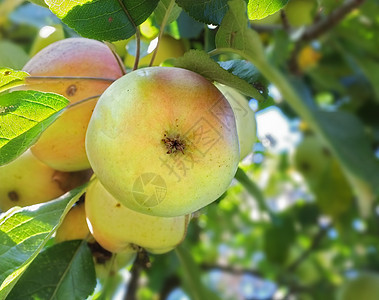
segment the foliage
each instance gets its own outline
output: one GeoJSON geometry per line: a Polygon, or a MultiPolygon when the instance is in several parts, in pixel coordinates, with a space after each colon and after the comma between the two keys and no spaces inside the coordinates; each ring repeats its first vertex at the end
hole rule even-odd
{"type": "Polygon", "coordinates": [[[165,254],[149,254],[137,247],[137,256],[115,267],[115,255],[95,244],[92,238],[56,243],[53,235],[70,209],[86,191],[87,184],[72,190],[55,200],[23,208],[15,207],[0,215],[0,299],[107,299],[120,291],[128,299],[179,299],[183,294],[192,299],[323,299],[327,294],[332,299],[341,293],[341,288],[359,274],[379,274],[379,226],[377,208],[379,193],[379,41],[376,37],[379,31],[379,1],[357,0],[338,1],[236,0],[189,1],[185,0],[138,0],[22,1],[0,0],[0,166],[9,163],[31,147],[42,133],[71,106],[64,95],[34,91],[18,91],[16,86],[25,85],[36,78],[20,70],[34,52],[32,43],[44,37],[43,46],[53,43],[44,33],[59,27],[59,38],[85,37],[103,41],[125,62],[133,55],[134,69],[138,66],[138,59],[151,54],[152,65],[163,34],[180,40],[187,50],[184,56],[166,59],[160,66],[173,66],[191,70],[210,80],[230,86],[246,96],[255,112],[258,128],[258,138],[249,156],[240,163],[234,181],[221,197],[192,216],[185,241],[173,251],[165,254]],[[100,278],[96,264],[103,264],[106,279],[100,278]],[[304,12],[311,20],[291,19],[304,12]],[[308,2],[305,7],[296,6],[298,2],[308,2]],[[125,273],[130,274],[130,281],[124,280],[125,273]]]}

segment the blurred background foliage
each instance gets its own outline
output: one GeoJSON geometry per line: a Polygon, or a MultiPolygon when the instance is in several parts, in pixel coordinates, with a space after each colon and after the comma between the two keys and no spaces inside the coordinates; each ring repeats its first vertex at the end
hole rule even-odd
{"type": "MultiPolygon", "coordinates": [[[[346,281],[360,274],[379,274],[379,207],[376,199],[367,215],[362,215],[355,197],[338,163],[331,153],[285,103],[276,89],[269,85],[269,99],[261,103],[251,99],[249,103],[256,115],[258,139],[251,153],[239,166],[253,181],[258,188],[252,195],[237,179],[222,197],[196,214],[189,227],[187,237],[181,247],[191,254],[198,267],[194,272],[206,285],[223,299],[244,299],[248,300],[281,299],[317,300],[335,299],[346,281]],[[258,204],[257,197],[264,201],[264,207],[258,204]]],[[[259,21],[251,21],[251,27],[258,31],[272,64],[295,77],[300,84],[305,101],[311,95],[318,106],[329,111],[347,111],[356,115],[364,125],[373,150],[379,158],[379,0],[366,1],[360,6],[351,10],[336,26],[328,28],[311,39],[301,36],[307,28],[325,19],[344,4],[343,0],[290,0],[284,10],[259,21]]],[[[45,7],[21,0],[14,1],[0,0],[0,66],[21,69],[29,58],[52,42],[77,35],[45,7]]],[[[141,272],[138,299],[188,299],[188,286],[179,263],[174,251],[164,255],[150,255],[151,267],[141,272]]],[[[181,56],[187,49],[203,49],[207,51],[214,49],[215,26],[203,26],[181,11],[179,18],[168,26],[162,40],[155,64],[171,65],[173,58],[181,56]]],[[[142,41],[141,66],[148,64],[159,31],[154,15],[141,25],[142,41]]],[[[130,39],[113,43],[113,47],[122,58],[127,68],[131,69],[134,62],[135,39],[130,39]]],[[[111,298],[121,300],[123,289],[116,293],[111,298]]],[[[117,276],[131,277],[126,268],[117,276]]],[[[220,55],[220,60],[228,60],[234,57],[220,55]]],[[[379,299],[377,294],[369,299],[379,299]]]]}

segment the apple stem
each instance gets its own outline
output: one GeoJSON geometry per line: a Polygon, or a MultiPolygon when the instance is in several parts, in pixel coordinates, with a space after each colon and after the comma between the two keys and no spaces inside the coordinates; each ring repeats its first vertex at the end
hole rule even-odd
{"type": "Polygon", "coordinates": [[[138,69],[138,67],[140,56],[140,52],[141,36],[139,27],[137,27],[136,30],[136,51],[135,60],[134,64],[133,69],[134,70],[138,69]]]}

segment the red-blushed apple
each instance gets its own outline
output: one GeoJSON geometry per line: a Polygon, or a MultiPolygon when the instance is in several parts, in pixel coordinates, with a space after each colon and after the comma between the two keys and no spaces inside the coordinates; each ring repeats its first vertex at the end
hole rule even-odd
{"type": "Polygon", "coordinates": [[[190,217],[189,215],[169,218],[152,216],[139,213],[122,205],[104,188],[100,182],[96,179],[90,185],[86,193],[85,204],[85,208],[88,225],[92,234],[97,242],[105,249],[113,253],[124,252],[130,252],[136,245],[143,248],[152,253],[158,254],[168,252],[177,246],[185,237],[190,217]]]}
{"type": "MultiPolygon", "coordinates": [[[[72,76],[117,79],[123,75],[119,58],[104,44],[98,41],[84,38],[70,38],[53,43],[39,52],[24,66],[23,70],[34,76],[72,76]]],[[[63,171],[74,171],[86,169],[90,167],[85,150],[85,135],[89,121],[97,100],[96,98],[72,107],[62,114],[59,119],[50,126],[41,136],[32,149],[33,154],[44,163],[55,169],[63,171]]],[[[66,97],[72,103],[94,96],[99,95],[112,83],[106,80],[60,79],[38,79],[27,80],[28,84],[17,89],[24,89],[58,93],[66,97]]]]}
{"type": "Polygon", "coordinates": [[[239,161],[239,147],[234,113],[229,103],[218,89],[208,80],[194,72],[179,68],[151,67],[134,71],[117,80],[106,90],[97,103],[88,128],[86,138],[86,147],[88,158],[97,177],[108,191],[125,206],[139,212],[157,216],[170,217],[189,214],[211,203],[224,193],[234,177],[239,161]]]}

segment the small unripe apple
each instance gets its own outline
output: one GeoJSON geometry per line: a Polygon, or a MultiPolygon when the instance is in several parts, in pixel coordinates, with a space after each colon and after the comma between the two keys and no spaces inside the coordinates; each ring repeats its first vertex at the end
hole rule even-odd
{"type": "Polygon", "coordinates": [[[233,110],[235,116],[240,149],[240,160],[244,159],[251,152],[256,139],[256,124],[254,111],[249,107],[248,101],[245,96],[244,96],[234,89],[228,86],[220,84],[216,84],[217,88],[221,91],[230,104],[233,110]]]}
{"type": "Polygon", "coordinates": [[[39,32],[34,40],[29,53],[32,58],[35,55],[44,48],[53,43],[64,39],[64,32],[63,27],[60,23],[56,25],[52,26],[45,26],[40,29],[39,32]]]}
{"type": "Polygon", "coordinates": [[[56,232],[55,241],[59,243],[64,241],[80,239],[84,239],[90,234],[86,220],[85,207],[83,201],[74,205],[67,214],[56,232]]]}
{"type": "MultiPolygon", "coordinates": [[[[174,38],[168,35],[163,35],[159,43],[159,47],[152,66],[159,66],[161,63],[170,58],[177,58],[181,56],[185,53],[185,46],[183,41],[174,39],[174,38]]],[[[140,68],[144,66],[149,66],[153,53],[156,47],[152,47],[152,48],[149,54],[145,56],[140,58],[139,63],[140,68]]],[[[126,67],[133,68],[135,59],[135,55],[127,53],[124,62],[126,67]]],[[[157,43],[157,39],[150,41],[145,41],[150,45],[154,46],[154,43],[157,43]]]]}
{"type": "Polygon", "coordinates": [[[356,278],[346,281],[338,291],[337,300],[377,300],[379,296],[379,274],[370,272],[366,272],[358,275],[356,278]]]}
{"type": "Polygon", "coordinates": [[[27,206],[48,201],[56,198],[75,187],[87,181],[90,176],[87,171],[75,172],[68,173],[57,171],[39,161],[29,150],[15,160],[6,165],[0,166],[0,210],[5,211],[15,206],[27,206]]]}
{"type": "Polygon", "coordinates": [[[86,192],[85,207],[88,225],[92,234],[98,243],[108,251],[116,253],[121,252],[128,252],[135,245],[145,248],[149,252],[157,254],[168,252],[177,246],[185,237],[190,216],[184,216],[169,218],[152,216],[139,213],[124,206],[118,201],[102,186],[100,182],[96,179],[91,184],[86,192]]]}
{"type": "MultiPolygon", "coordinates": [[[[106,45],[98,41],[82,38],[70,38],[53,43],[39,52],[22,69],[33,76],[75,76],[105,78],[116,79],[123,75],[118,59],[106,45]]],[[[74,171],[86,169],[90,167],[85,150],[85,133],[94,107],[97,99],[93,99],[73,107],[64,112],[41,136],[32,149],[33,154],[44,163],[55,169],[62,171],[74,171]]],[[[48,79],[44,80],[29,80],[29,84],[18,89],[24,89],[58,93],[66,97],[72,104],[88,97],[99,95],[109,86],[111,82],[102,80],[64,79],[58,80],[48,79]]]]}
{"type": "Polygon", "coordinates": [[[159,216],[169,217],[189,214],[214,201],[225,192],[234,177],[239,161],[239,148],[234,113],[229,103],[218,89],[210,82],[196,73],[180,68],[152,67],[137,70],[126,75],[114,82],[99,99],[89,125],[86,138],[86,147],[89,160],[97,177],[109,192],[124,205],[139,212],[159,216]]]}

